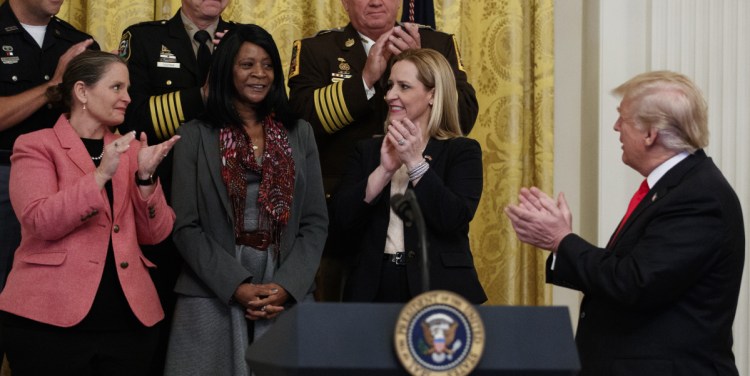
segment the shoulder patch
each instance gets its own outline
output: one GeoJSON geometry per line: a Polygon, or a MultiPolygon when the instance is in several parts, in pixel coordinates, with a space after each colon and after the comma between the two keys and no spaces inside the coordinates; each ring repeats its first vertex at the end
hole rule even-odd
{"type": "Polygon", "coordinates": [[[289,79],[293,78],[299,74],[299,63],[300,55],[302,44],[300,40],[296,40],[293,45],[293,47],[290,64],[289,73],[289,79]]]}
{"type": "Polygon", "coordinates": [[[129,59],[131,50],[130,49],[130,43],[132,36],[131,32],[129,30],[122,34],[121,40],[119,44],[118,51],[118,55],[127,62],[129,59]]]}
{"type": "Polygon", "coordinates": [[[465,72],[465,69],[463,64],[461,55],[460,51],[455,35],[451,35],[451,36],[456,54],[457,59],[458,67],[457,67],[460,71],[465,72]]]}

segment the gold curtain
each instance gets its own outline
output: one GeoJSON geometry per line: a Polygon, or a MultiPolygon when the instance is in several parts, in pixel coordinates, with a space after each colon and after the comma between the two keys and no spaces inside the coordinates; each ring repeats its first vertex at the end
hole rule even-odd
{"type": "MultiPolygon", "coordinates": [[[[470,136],[481,143],[484,154],[485,185],[479,209],[471,225],[471,241],[480,277],[493,305],[543,305],[551,303],[551,290],[544,284],[544,260],[548,254],[520,245],[502,209],[510,202],[516,202],[519,187],[534,185],[549,193],[552,189],[553,161],[553,0],[435,0],[437,28],[458,35],[463,59],[470,81],[476,88],[480,111],[477,123],[470,136]]],[[[312,35],[318,30],[343,26],[348,20],[339,1],[291,0],[287,1],[232,0],[224,15],[225,19],[246,23],[255,22],[270,31],[276,40],[287,70],[293,40],[312,35]]],[[[149,20],[170,18],[179,8],[180,0],[66,0],[59,16],[93,35],[104,50],[116,50],[122,29],[133,23],[149,20]]]]}

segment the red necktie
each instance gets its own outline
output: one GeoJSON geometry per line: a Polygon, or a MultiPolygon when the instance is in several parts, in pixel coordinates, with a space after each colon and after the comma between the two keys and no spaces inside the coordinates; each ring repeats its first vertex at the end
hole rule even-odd
{"type": "Polygon", "coordinates": [[[612,239],[616,239],[625,222],[644,197],[645,197],[649,190],[647,179],[644,179],[639,188],[635,193],[631,199],[626,212],[617,229],[616,233],[612,239]]]}

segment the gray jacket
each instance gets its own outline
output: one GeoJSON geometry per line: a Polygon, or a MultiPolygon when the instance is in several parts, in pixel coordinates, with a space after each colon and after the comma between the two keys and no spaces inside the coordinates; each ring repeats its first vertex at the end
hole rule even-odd
{"type": "MultiPolygon", "coordinates": [[[[221,160],[219,148],[219,130],[200,120],[193,120],[180,127],[178,133],[182,137],[175,147],[173,174],[172,204],[177,217],[174,227],[173,239],[185,262],[182,272],[176,284],[175,291],[184,295],[204,297],[216,297],[228,305],[237,287],[252,275],[235,258],[235,244],[233,228],[234,218],[226,187],[220,175],[221,160]]],[[[314,289],[314,280],[327,235],[328,219],[317,149],[312,130],[307,122],[300,119],[288,134],[295,164],[295,188],[291,215],[287,226],[283,229],[279,256],[280,262],[272,280],[283,287],[297,301],[302,301],[305,296],[314,289]]]]}

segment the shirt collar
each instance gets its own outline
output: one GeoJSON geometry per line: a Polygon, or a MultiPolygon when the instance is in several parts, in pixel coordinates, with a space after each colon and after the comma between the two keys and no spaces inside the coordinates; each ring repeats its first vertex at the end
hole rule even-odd
{"type": "Polygon", "coordinates": [[[366,55],[369,55],[369,50],[375,43],[376,42],[363,34],[359,32],[357,32],[365,49],[366,55]]]}
{"type": "MultiPolygon", "coordinates": [[[[193,39],[195,33],[201,30],[196,26],[194,22],[188,18],[182,10],[180,10],[180,15],[181,19],[190,38],[193,43],[197,46],[198,42],[193,39]]],[[[218,19],[213,23],[203,30],[205,30],[213,37],[218,27],[219,19],[218,19]]]]}
{"type": "Polygon", "coordinates": [[[648,175],[647,179],[649,187],[650,188],[654,187],[657,182],[672,168],[691,154],[686,151],[684,151],[667,160],[657,167],[648,175]]]}

